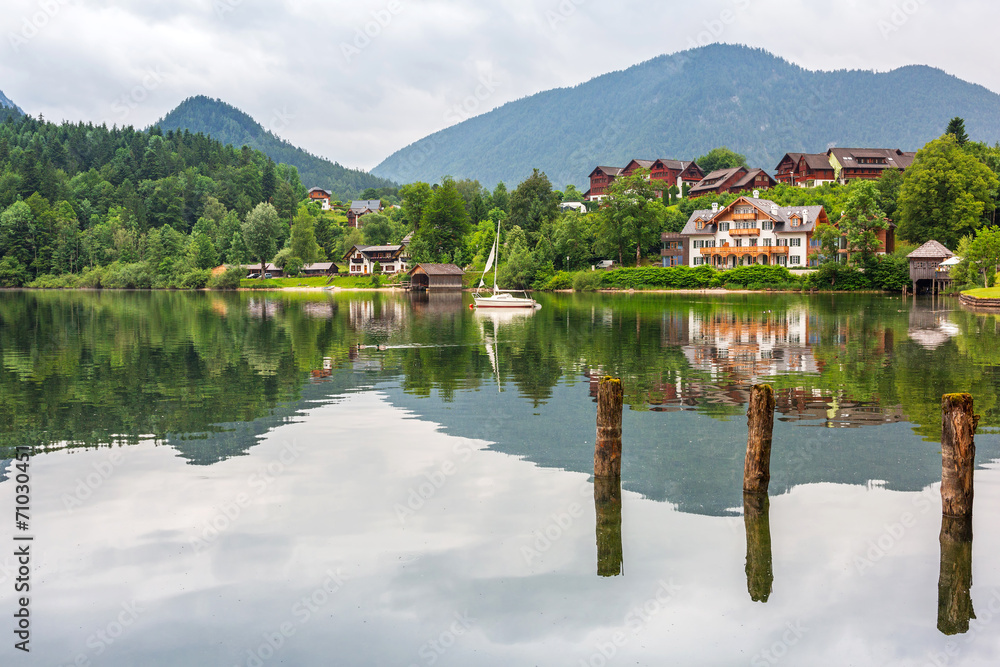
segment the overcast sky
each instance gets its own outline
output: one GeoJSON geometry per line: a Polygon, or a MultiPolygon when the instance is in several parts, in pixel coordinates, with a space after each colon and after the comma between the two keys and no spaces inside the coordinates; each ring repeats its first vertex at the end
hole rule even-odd
{"type": "Polygon", "coordinates": [[[370,169],[396,150],[435,131],[510,101],[555,87],[569,86],[652,58],[718,40],[761,47],[808,69],[889,69],[915,63],[930,65],[1000,92],[1000,69],[990,33],[1000,18],[1000,3],[990,0],[702,0],[679,2],[648,0],[356,0],[349,2],[290,0],[5,0],[0,24],[5,42],[0,60],[0,89],[27,112],[54,120],[106,122],[146,127],[191,95],[204,94],[233,104],[296,145],[349,166],[370,169]]]}

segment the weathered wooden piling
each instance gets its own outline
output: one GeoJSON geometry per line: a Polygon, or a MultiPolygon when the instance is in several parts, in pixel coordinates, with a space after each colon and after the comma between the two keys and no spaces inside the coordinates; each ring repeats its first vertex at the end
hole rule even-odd
{"type": "Polygon", "coordinates": [[[972,516],[955,517],[943,516],[940,537],[941,558],[938,591],[938,619],[937,626],[940,632],[946,635],[953,635],[968,632],[970,619],[976,618],[971,597],[972,577],[972,516]]]}
{"type": "Polygon", "coordinates": [[[597,568],[597,575],[604,577],[617,576],[623,573],[623,553],[621,527],[622,523],[621,482],[618,477],[594,477],[594,495],[596,515],[597,568]]]}
{"type": "Polygon", "coordinates": [[[619,478],[621,469],[622,434],[623,390],[621,379],[606,376],[601,378],[598,388],[597,401],[597,434],[594,457],[594,478],[605,477],[619,478]]]}
{"type": "Polygon", "coordinates": [[[941,491],[943,515],[950,517],[972,517],[974,491],[973,478],[975,452],[974,435],[980,417],[974,414],[972,396],[966,393],[945,394],[942,398],[942,479],[941,491]]]}
{"type": "Polygon", "coordinates": [[[748,438],[744,474],[743,489],[745,493],[767,493],[770,477],[770,460],[775,404],[773,389],[770,385],[761,384],[751,386],[749,406],[747,411],[748,423],[748,438]]]}
{"type": "Polygon", "coordinates": [[[748,591],[752,600],[766,603],[772,590],[773,580],[771,540],[769,524],[769,500],[766,493],[744,493],[743,498],[744,518],[746,533],[746,574],[748,591]]]}

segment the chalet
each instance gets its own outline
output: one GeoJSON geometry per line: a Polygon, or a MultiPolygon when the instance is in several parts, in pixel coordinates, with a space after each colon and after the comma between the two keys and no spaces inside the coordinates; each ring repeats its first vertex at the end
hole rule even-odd
{"type": "Polygon", "coordinates": [[[360,224],[359,219],[367,214],[380,212],[384,210],[381,200],[353,200],[347,214],[349,227],[359,228],[360,224]]]}
{"type": "Polygon", "coordinates": [[[771,189],[776,183],[775,179],[762,169],[748,169],[744,167],[737,167],[728,169],[717,170],[707,175],[689,191],[690,198],[713,194],[735,193],[753,190],[771,189]]]}
{"type": "Polygon", "coordinates": [[[695,162],[666,159],[658,159],[652,164],[650,179],[655,180],[665,181],[667,187],[676,186],[681,193],[685,184],[694,185],[704,178],[705,174],[695,162]]]}
{"type": "Polygon", "coordinates": [[[895,169],[904,170],[911,165],[915,156],[914,152],[904,152],[898,149],[836,148],[832,148],[827,152],[828,160],[834,171],[834,177],[837,182],[844,184],[851,180],[862,179],[874,180],[880,178],[886,169],[895,169]]]}
{"type": "Polygon", "coordinates": [[[934,240],[929,240],[908,255],[910,279],[913,285],[913,293],[916,294],[919,284],[924,281],[934,293],[951,281],[949,267],[941,267],[942,263],[953,257],[954,253],[940,243],[934,240]]]}
{"type": "Polygon", "coordinates": [[[327,276],[336,275],[338,272],[338,267],[335,263],[329,262],[318,262],[304,265],[300,271],[300,275],[305,276],[327,276]]]}
{"type": "Polygon", "coordinates": [[[681,233],[689,242],[690,253],[689,266],[708,264],[719,269],[751,264],[772,264],[795,267],[805,267],[812,234],[817,224],[829,222],[823,206],[780,207],[772,201],[759,198],[759,193],[755,191],[753,197],[741,197],[725,208],[713,203],[712,209],[694,211],[681,233]]]}
{"type": "Polygon", "coordinates": [[[310,189],[307,195],[310,203],[315,202],[319,203],[324,211],[330,210],[331,206],[332,193],[322,188],[315,187],[310,189]]]}
{"type": "Polygon", "coordinates": [[[827,154],[801,154],[793,176],[792,184],[802,187],[816,187],[823,184],[836,182],[835,170],[827,154]]]}
{"type": "Polygon", "coordinates": [[[590,186],[586,198],[590,201],[599,201],[607,195],[609,186],[616,178],[622,174],[623,168],[603,166],[598,166],[589,174],[590,186]]]}
{"type": "Polygon", "coordinates": [[[411,282],[411,289],[427,291],[458,290],[463,289],[463,279],[464,271],[459,267],[453,264],[440,264],[420,263],[408,271],[411,282]]]}
{"type": "Polygon", "coordinates": [[[625,177],[630,176],[638,169],[644,169],[648,171],[650,170],[655,162],[654,160],[647,160],[633,159],[622,170],[620,176],[625,177]]]}
{"type": "Polygon", "coordinates": [[[355,245],[344,255],[344,261],[349,265],[349,275],[369,275],[374,273],[374,267],[377,262],[380,266],[380,274],[393,274],[406,271],[409,260],[406,243],[397,245],[373,246],[363,246],[355,245]]]}
{"type": "Polygon", "coordinates": [[[775,170],[775,179],[777,183],[794,184],[794,173],[798,167],[799,160],[804,153],[786,153],[779,162],[775,170]]]}
{"type": "Polygon", "coordinates": [[[682,234],[677,233],[663,232],[661,236],[662,247],[661,251],[662,267],[683,266],[689,264],[688,238],[682,234]]]}
{"type": "Polygon", "coordinates": [[[689,196],[693,198],[706,195],[715,194],[720,194],[728,191],[729,187],[745,177],[749,170],[744,167],[732,167],[734,168],[716,170],[708,174],[700,181],[690,189],[689,196]]]}

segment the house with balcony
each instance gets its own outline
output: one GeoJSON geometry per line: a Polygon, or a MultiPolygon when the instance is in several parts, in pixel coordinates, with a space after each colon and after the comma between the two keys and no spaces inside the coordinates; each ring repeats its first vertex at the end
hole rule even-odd
{"type": "Polygon", "coordinates": [[[370,275],[375,273],[375,264],[379,265],[378,273],[389,275],[407,271],[409,267],[408,245],[404,239],[404,243],[398,245],[368,246],[355,245],[344,255],[344,261],[347,266],[349,275],[370,275]]]}
{"type": "Polygon", "coordinates": [[[314,187],[308,191],[307,197],[310,203],[316,202],[321,205],[322,210],[327,211],[331,210],[331,205],[332,193],[322,188],[314,187]]]}
{"type": "Polygon", "coordinates": [[[662,267],[683,266],[688,265],[688,237],[679,233],[663,232],[661,235],[661,257],[662,267]]]}
{"type": "Polygon", "coordinates": [[[378,213],[384,210],[381,200],[356,200],[351,202],[351,206],[347,213],[348,225],[355,228],[360,226],[360,218],[370,213],[378,213]]]}
{"type": "Polygon", "coordinates": [[[713,171],[707,175],[689,190],[689,194],[691,198],[715,194],[735,193],[754,190],[771,189],[777,182],[761,168],[749,169],[743,166],[713,171]]]}
{"type": "Polygon", "coordinates": [[[817,224],[829,222],[825,209],[821,206],[780,207],[772,201],[759,198],[759,192],[755,191],[752,197],[742,196],[725,208],[713,203],[713,208],[693,211],[681,234],[688,240],[690,266],[710,265],[719,269],[754,264],[806,267],[811,238],[817,224]]]}
{"type": "Polygon", "coordinates": [[[590,187],[584,197],[589,201],[599,201],[607,196],[609,188],[612,182],[622,174],[624,168],[604,166],[597,166],[589,175],[590,183],[590,187]]]}
{"type": "Polygon", "coordinates": [[[832,148],[827,152],[828,160],[834,171],[834,179],[841,184],[845,184],[850,181],[859,179],[876,180],[888,169],[897,169],[901,171],[911,166],[915,156],[915,152],[905,152],[898,149],[842,148],[832,148]]]}

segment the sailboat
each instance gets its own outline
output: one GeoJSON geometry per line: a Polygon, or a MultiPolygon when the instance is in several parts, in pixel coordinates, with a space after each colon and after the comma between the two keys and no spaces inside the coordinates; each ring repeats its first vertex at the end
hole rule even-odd
{"type": "Polygon", "coordinates": [[[499,265],[498,258],[498,249],[500,233],[500,224],[498,220],[497,227],[497,235],[489,256],[479,284],[473,298],[476,308],[528,308],[533,309],[539,307],[536,301],[527,295],[525,291],[500,290],[497,284],[497,271],[494,271],[494,275],[492,291],[485,291],[485,276],[493,266],[495,262],[499,265]]]}

